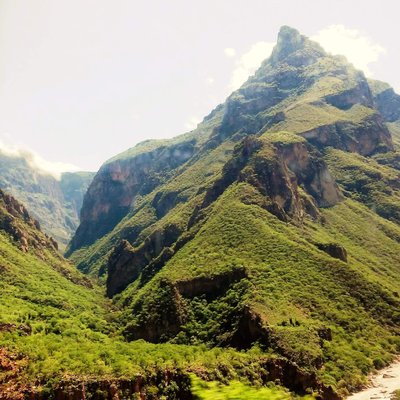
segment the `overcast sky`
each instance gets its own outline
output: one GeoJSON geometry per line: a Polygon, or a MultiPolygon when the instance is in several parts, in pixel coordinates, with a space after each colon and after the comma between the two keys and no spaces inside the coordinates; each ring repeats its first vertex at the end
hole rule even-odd
{"type": "Polygon", "coordinates": [[[344,54],[371,77],[387,81],[400,92],[400,45],[398,24],[400,9],[398,0],[193,0],[143,1],[129,0],[0,0],[0,139],[2,147],[28,149],[36,154],[37,163],[44,162],[38,155],[56,165],[47,163],[45,168],[68,169],[63,163],[73,164],[81,169],[96,170],[105,160],[145,139],[170,137],[194,128],[198,122],[245,80],[270,53],[281,25],[289,25],[319,41],[330,52],[344,54]]]}

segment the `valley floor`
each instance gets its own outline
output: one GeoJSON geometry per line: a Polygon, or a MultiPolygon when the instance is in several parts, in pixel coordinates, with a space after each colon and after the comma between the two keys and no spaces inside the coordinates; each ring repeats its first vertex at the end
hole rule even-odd
{"type": "Polygon", "coordinates": [[[376,375],[372,377],[371,381],[371,385],[367,388],[348,397],[347,400],[388,400],[393,398],[393,394],[396,390],[400,390],[400,357],[395,362],[390,365],[382,370],[376,375]]]}

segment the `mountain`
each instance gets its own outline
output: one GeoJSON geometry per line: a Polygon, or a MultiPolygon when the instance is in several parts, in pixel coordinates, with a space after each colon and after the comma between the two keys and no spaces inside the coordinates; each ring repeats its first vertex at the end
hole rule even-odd
{"type": "Polygon", "coordinates": [[[400,95],[396,94],[389,84],[380,81],[370,80],[369,82],[372,93],[374,98],[374,102],[376,107],[384,117],[388,127],[392,135],[394,143],[398,149],[400,142],[400,95]]]}
{"type": "Polygon", "coordinates": [[[80,270],[103,281],[108,295],[123,310],[120,320],[126,340],[144,339],[150,342],[231,347],[244,351],[258,346],[261,350],[278,355],[315,374],[323,384],[332,386],[342,395],[363,385],[369,371],[387,364],[399,350],[400,306],[400,200],[398,139],[399,97],[387,84],[369,80],[343,57],[329,55],[317,44],[290,27],[282,27],[272,54],[246,83],[211,112],[195,130],[170,140],[146,141],[106,162],[95,176],[84,198],[80,224],[67,249],[67,254],[80,270]]]}
{"type": "Polygon", "coordinates": [[[50,174],[33,167],[25,156],[12,156],[0,150],[0,188],[12,193],[16,198],[26,205],[30,212],[40,223],[44,231],[56,239],[63,251],[79,224],[79,214],[85,192],[94,176],[93,172],[68,172],[62,173],[59,180],[50,174]]]}
{"type": "Polygon", "coordinates": [[[53,240],[40,231],[38,222],[31,217],[25,207],[11,196],[0,190],[0,400],[86,399],[108,399],[139,398],[153,400],[162,398],[189,400],[202,399],[223,393],[241,391],[262,399],[274,397],[286,400],[303,398],[271,382],[279,380],[286,386],[298,393],[304,393],[310,387],[329,398],[336,399],[332,389],[319,382],[315,375],[302,370],[282,358],[271,357],[255,351],[249,355],[232,350],[210,349],[200,346],[186,346],[175,344],[165,344],[155,345],[142,341],[127,343],[120,334],[118,321],[120,312],[105,299],[101,289],[79,272],[60,255],[53,240]],[[212,380],[221,380],[221,376],[231,383],[222,389],[212,380]],[[236,380],[244,377],[243,370],[248,374],[247,384],[236,380]],[[260,389],[253,386],[268,382],[270,386],[260,389]]]}

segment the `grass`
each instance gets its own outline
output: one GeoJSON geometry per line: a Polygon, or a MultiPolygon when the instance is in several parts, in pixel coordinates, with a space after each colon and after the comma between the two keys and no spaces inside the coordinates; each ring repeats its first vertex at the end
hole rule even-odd
{"type": "Polygon", "coordinates": [[[373,159],[366,158],[356,154],[348,153],[332,148],[327,150],[325,159],[338,183],[346,190],[350,197],[365,204],[379,215],[383,217],[398,223],[400,222],[400,192],[397,184],[398,178],[398,171],[388,165],[382,165],[373,159]]]}
{"type": "Polygon", "coordinates": [[[288,400],[296,398],[313,399],[313,396],[296,396],[280,387],[276,387],[272,385],[269,387],[257,388],[246,385],[239,381],[232,381],[227,385],[223,385],[219,382],[215,381],[209,382],[204,381],[192,374],[192,392],[196,400],[288,400]]]}
{"type": "MultiPolygon", "coordinates": [[[[210,346],[226,345],[237,329],[244,308],[248,307],[259,316],[270,333],[270,351],[286,356],[309,369],[316,369],[321,379],[344,393],[359,388],[366,380],[365,375],[378,366],[386,365],[399,349],[396,328],[391,326],[399,316],[399,304],[396,298],[400,288],[396,278],[400,261],[398,256],[400,231],[396,225],[378,216],[360,202],[365,202],[352,187],[346,189],[351,198],[331,209],[321,210],[323,224],[306,218],[301,226],[284,223],[262,208],[262,196],[252,185],[237,182],[231,186],[214,204],[204,211],[205,217],[193,233],[195,237],[175,254],[154,279],[144,286],[136,281],[114,300],[117,304],[126,307],[121,317],[128,328],[161,323],[160,316],[166,308],[176,307],[167,292],[165,296],[160,285],[165,280],[172,283],[202,277],[221,275],[241,266],[245,267],[248,275],[246,279],[211,299],[204,295],[183,299],[180,306],[184,322],[178,335],[166,333],[163,339],[184,345],[198,345],[203,342],[210,346]],[[350,257],[347,265],[319,250],[314,243],[339,243],[345,247],[350,257]],[[327,329],[332,332],[332,341],[321,340],[319,332],[327,329]]],[[[331,149],[327,154],[327,160],[339,182],[345,186],[339,175],[341,169],[355,174],[347,178],[350,185],[364,175],[372,182],[387,181],[388,185],[397,176],[394,170],[373,160],[331,149]]],[[[195,204],[201,202],[202,195],[198,194],[189,201],[176,206],[158,221],[147,225],[132,241],[138,249],[148,235],[172,222],[184,230],[195,204]]],[[[268,145],[285,145],[305,141],[300,136],[283,132],[267,133],[260,138],[268,145]]],[[[141,219],[134,213],[121,222],[120,235],[123,226],[134,226],[141,219]]],[[[147,199],[143,199],[144,206],[137,209],[154,216],[147,199]]],[[[99,241],[99,249],[105,242],[99,241]]]]}
{"type": "Polygon", "coordinates": [[[374,110],[363,106],[357,105],[345,111],[332,106],[328,104],[320,104],[316,105],[299,101],[285,110],[285,119],[283,122],[276,124],[271,131],[288,131],[299,134],[315,129],[319,127],[345,121],[355,124],[360,124],[367,118],[374,114],[374,110]]]}

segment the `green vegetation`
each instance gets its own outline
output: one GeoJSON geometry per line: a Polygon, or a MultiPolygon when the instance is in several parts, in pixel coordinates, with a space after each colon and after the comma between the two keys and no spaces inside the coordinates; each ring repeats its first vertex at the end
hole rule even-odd
{"type": "MultiPolygon", "coordinates": [[[[0,231],[0,350],[5,349],[12,354],[23,354],[23,369],[14,377],[6,370],[0,371],[0,388],[4,383],[4,389],[16,382],[16,387],[34,383],[39,390],[50,391],[60,381],[74,376],[77,380],[92,377],[110,379],[120,378],[132,379],[138,375],[151,376],[160,371],[177,370],[184,374],[189,370],[205,374],[211,379],[218,379],[226,382],[232,379],[241,379],[246,376],[248,383],[263,384],[259,377],[267,357],[255,349],[247,353],[242,353],[229,349],[214,348],[209,350],[205,345],[193,346],[170,344],[156,345],[140,341],[127,343],[119,332],[118,317],[120,313],[103,295],[102,289],[94,285],[54,251],[51,247],[41,248],[31,247],[27,254],[18,248],[18,242],[12,240],[5,231],[0,231]]],[[[44,236],[33,227],[15,218],[16,227],[23,231],[28,239],[35,237],[45,241],[44,236]]],[[[4,208],[0,207],[0,222],[8,216],[4,208]]]]}
{"type": "Polygon", "coordinates": [[[274,387],[273,385],[265,388],[256,388],[248,386],[238,381],[232,381],[227,385],[223,385],[219,382],[214,381],[212,382],[205,382],[193,375],[192,376],[192,391],[196,400],[288,400],[296,398],[311,399],[315,397],[309,396],[294,396],[289,392],[281,388],[274,387]]]}
{"type": "Polygon", "coordinates": [[[78,242],[70,258],[79,270],[100,281],[99,286],[88,281],[53,251],[21,253],[5,235],[0,249],[2,314],[3,323],[15,324],[15,328],[0,333],[0,344],[29,358],[25,373],[44,381],[72,375],[131,379],[137,374],[151,377],[161,371],[179,371],[187,377],[192,372],[192,388],[197,398],[294,398],[293,394],[273,385],[265,386],[277,370],[290,377],[300,375],[306,387],[297,390],[307,393],[331,388],[342,396],[365,385],[368,373],[389,364],[400,349],[400,196],[398,180],[398,154],[393,147],[364,76],[340,57],[328,56],[321,48],[289,28],[283,28],[283,37],[270,60],[222,105],[215,110],[193,131],[172,140],[144,142],[108,161],[101,170],[85,207],[87,218],[80,227],[93,238],[78,242]],[[92,234],[103,222],[112,231],[92,234]],[[104,284],[110,296],[116,294],[111,301],[103,299],[104,284]],[[23,335],[26,326],[33,334],[23,335]]]}
{"type": "MultiPolygon", "coordinates": [[[[249,275],[249,283],[243,281],[216,298],[209,300],[205,296],[183,301],[187,308],[188,322],[184,325],[176,340],[187,343],[208,342],[214,345],[222,343],[234,333],[241,315],[239,310],[247,305],[260,315],[270,331],[270,344],[277,352],[282,352],[302,365],[310,366],[318,364],[320,358],[325,359],[325,368],[320,372],[329,383],[355,388],[364,382],[363,375],[375,365],[386,364],[391,358],[391,352],[397,351],[395,333],[383,327],[399,313],[398,303],[391,294],[399,290],[398,282],[395,278],[400,264],[398,245],[391,237],[400,234],[399,228],[376,217],[365,208],[349,202],[326,211],[324,228],[311,222],[299,232],[297,228],[283,223],[258,206],[242,204],[240,197],[251,196],[252,189],[242,184],[232,188],[224,194],[215,206],[208,220],[192,241],[175,255],[158,275],[158,279],[166,278],[172,281],[185,280],[198,276],[219,275],[239,265],[245,266],[249,275]],[[368,268],[359,261],[350,259],[349,265],[325,255],[309,242],[335,238],[346,247],[351,257],[367,261],[368,268]],[[333,340],[321,345],[318,333],[324,327],[333,331],[333,340]],[[340,236],[336,233],[349,227],[341,218],[354,221],[354,231],[347,231],[340,236]],[[374,305],[374,297],[392,298],[393,306],[383,303],[374,305]],[[357,240],[365,240],[354,248],[349,244],[357,240]],[[376,236],[367,235],[372,230],[376,231],[376,236]],[[375,282],[381,283],[386,289],[382,290],[375,282]],[[357,330],[357,337],[350,334],[357,330]]],[[[146,299],[137,318],[152,319],[152,313],[157,313],[152,301],[160,293],[154,283],[137,292],[137,300],[133,299],[133,305],[141,298],[146,299]]]]}
{"type": "Polygon", "coordinates": [[[390,131],[392,135],[393,141],[397,149],[399,149],[400,147],[400,121],[395,121],[397,122],[389,123],[387,124],[390,131]]]}
{"type": "Polygon", "coordinates": [[[292,106],[285,111],[285,120],[282,122],[277,124],[273,127],[273,131],[288,131],[300,134],[322,126],[334,124],[336,122],[350,122],[354,124],[360,124],[368,117],[374,114],[374,110],[360,105],[356,105],[348,110],[342,110],[327,104],[323,104],[315,105],[299,101],[299,103],[292,106]]]}
{"type": "Polygon", "coordinates": [[[389,165],[381,165],[373,159],[363,157],[359,155],[345,152],[335,149],[328,149],[325,159],[330,167],[338,183],[340,183],[349,196],[373,209],[378,215],[398,223],[400,222],[400,192],[398,184],[398,171],[392,168],[388,159],[389,165]]]}

